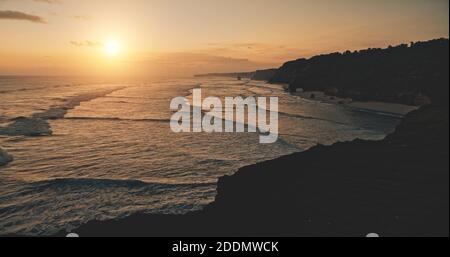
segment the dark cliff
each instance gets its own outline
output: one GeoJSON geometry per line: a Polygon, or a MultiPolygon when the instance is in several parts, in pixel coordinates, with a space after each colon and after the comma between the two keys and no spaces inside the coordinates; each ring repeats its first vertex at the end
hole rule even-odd
{"type": "Polygon", "coordinates": [[[321,90],[333,95],[351,98],[362,101],[370,100],[401,103],[412,105],[420,105],[430,102],[441,104],[449,93],[449,78],[448,74],[449,64],[449,39],[437,39],[432,41],[411,43],[409,46],[405,44],[384,49],[368,49],[359,51],[329,54],[316,56],[309,59],[300,59],[285,63],[275,74],[269,82],[289,84],[291,89],[302,88],[306,90],[321,90]]]}
{"type": "Polygon", "coordinates": [[[307,151],[242,168],[234,175],[221,178],[218,183],[218,194],[215,201],[201,211],[183,215],[155,215],[137,214],[121,220],[101,221],[93,221],[74,231],[82,236],[145,236],[363,236],[368,233],[373,232],[386,236],[449,236],[449,116],[448,105],[444,106],[427,106],[408,114],[396,131],[381,141],[356,140],[352,142],[338,143],[331,146],[317,146],[307,151]]]}
{"type": "Polygon", "coordinates": [[[252,77],[253,80],[269,81],[269,80],[273,78],[273,77],[276,73],[279,70],[277,69],[266,69],[264,70],[259,70],[255,71],[254,75],[252,77]]]}

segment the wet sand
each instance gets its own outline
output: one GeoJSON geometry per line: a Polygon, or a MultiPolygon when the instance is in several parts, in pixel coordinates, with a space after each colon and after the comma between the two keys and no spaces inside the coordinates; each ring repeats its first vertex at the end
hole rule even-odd
{"type": "Polygon", "coordinates": [[[378,112],[398,115],[403,116],[410,112],[419,108],[418,106],[413,106],[395,103],[380,102],[372,101],[366,102],[354,101],[350,98],[342,98],[334,96],[327,95],[323,92],[319,91],[308,91],[304,92],[295,92],[291,94],[310,100],[343,105],[353,108],[374,112],[378,112]]]}

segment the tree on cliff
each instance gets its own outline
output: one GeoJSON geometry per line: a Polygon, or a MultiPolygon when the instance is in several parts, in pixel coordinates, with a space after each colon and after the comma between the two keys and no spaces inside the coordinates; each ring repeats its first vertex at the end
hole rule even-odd
{"type": "Polygon", "coordinates": [[[285,63],[275,74],[270,81],[274,83],[288,83],[292,89],[301,88],[305,90],[322,90],[333,95],[353,98],[357,100],[375,100],[408,104],[424,103],[424,99],[428,98],[435,103],[443,103],[446,96],[449,92],[449,77],[448,73],[449,67],[449,39],[437,39],[432,41],[410,43],[410,45],[404,44],[389,47],[385,49],[373,48],[353,52],[335,53],[315,56],[309,59],[300,59],[285,63]]]}

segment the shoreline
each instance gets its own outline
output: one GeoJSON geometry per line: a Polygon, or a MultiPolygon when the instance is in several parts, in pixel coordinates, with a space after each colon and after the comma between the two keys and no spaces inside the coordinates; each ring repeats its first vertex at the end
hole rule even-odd
{"type": "MultiPolygon", "coordinates": [[[[448,151],[448,106],[426,106],[408,114],[394,132],[379,141],[356,140],[325,146],[318,145],[308,150],[241,168],[233,175],[221,177],[218,182],[217,194],[215,201],[206,206],[203,210],[182,215],[136,214],[122,219],[101,221],[93,220],[72,231],[82,236],[338,236],[364,236],[368,233],[377,233],[383,236],[449,236],[448,205],[448,151]]],[[[56,236],[65,236],[68,232],[62,231],[56,236]]]]}
{"type": "Polygon", "coordinates": [[[420,106],[414,106],[397,103],[382,102],[376,101],[369,101],[365,102],[359,101],[354,101],[350,98],[343,98],[335,96],[328,95],[322,91],[299,91],[293,92],[291,94],[308,100],[327,103],[332,104],[345,106],[353,109],[357,109],[363,111],[392,115],[397,116],[404,116],[412,111],[416,110],[420,108],[420,106]]]}
{"type": "Polygon", "coordinates": [[[420,108],[419,106],[413,106],[401,104],[394,103],[378,102],[361,102],[355,101],[357,102],[352,102],[344,105],[351,108],[360,110],[365,111],[374,112],[384,114],[391,114],[397,116],[404,116],[411,112],[420,108]]]}

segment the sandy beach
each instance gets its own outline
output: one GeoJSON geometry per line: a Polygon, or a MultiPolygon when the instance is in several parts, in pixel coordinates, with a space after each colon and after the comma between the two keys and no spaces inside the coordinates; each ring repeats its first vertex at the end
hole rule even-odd
{"type": "Polygon", "coordinates": [[[323,102],[328,103],[344,105],[351,108],[359,109],[363,111],[376,112],[396,115],[403,116],[410,112],[419,108],[419,106],[413,106],[395,103],[379,102],[374,101],[362,102],[358,101],[354,101],[350,98],[341,98],[334,96],[327,95],[323,92],[319,91],[304,91],[298,90],[297,92],[293,92],[292,95],[298,96],[305,99],[323,102]]]}

